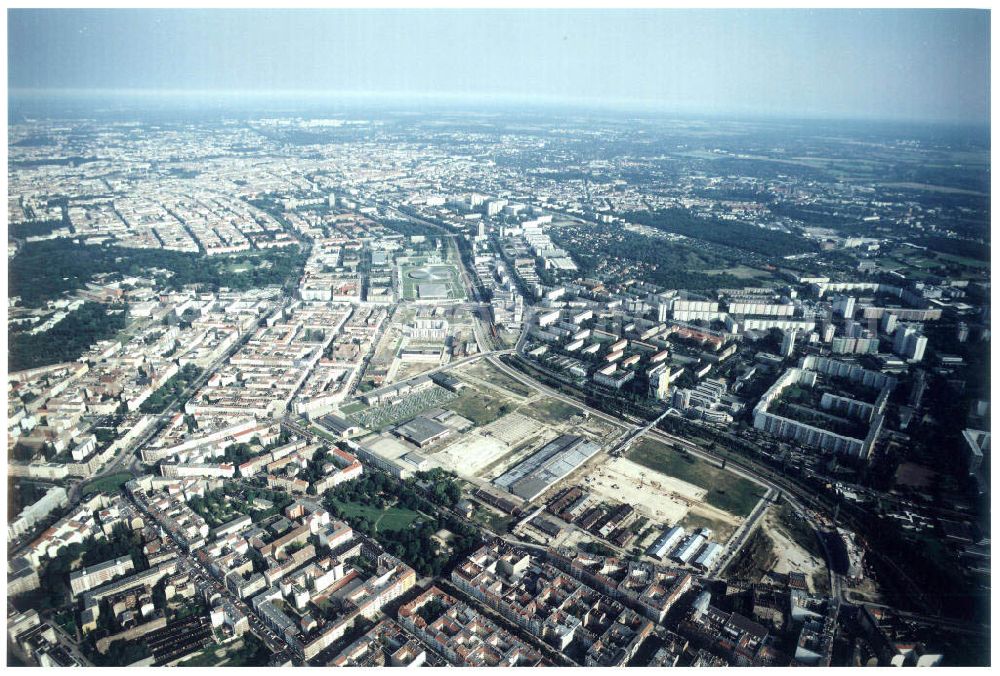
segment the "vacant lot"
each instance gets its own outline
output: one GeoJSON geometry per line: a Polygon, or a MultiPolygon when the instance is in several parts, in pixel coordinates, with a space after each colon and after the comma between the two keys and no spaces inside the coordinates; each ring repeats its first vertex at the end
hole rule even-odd
{"type": "Polygon", "coordinates": [[[629,459],[653,470],[705,489],[704,502],[734,515],[744,517],[748,515],[764,493],[764,489],[756,484],[693,456],[674,449],[660,442],[649,439],[641,439],[628,454],[629,459]]]}
{"type": "Polygon", "coordinates": [[[490,385],[504,389],[520,397],[527,397],[532,395],[534,391],[506,374],[490,365],[487,360],[480,360],[470,366],[456,370],[453,374],[459,377],[466,376],[468,380],[477,384],[484,381],[490,385]]]}
{"type": "Polygon", "coordinates": [[[655,474],[636,464],[623,458],[613,458],[584,479],[584,487],[600,498],[616,503],[631,505],[658,523],[676,524],[681,521],[692,503],[699,501],[703,493],[698,487],[660,474],[657,479],[649,478],[655,474]]]}
{"type": "Polygon", "coordinates": [[[454,471],[461,476],[470,477],[476,477],[482,470],[495,462],[511,451],[510,447],[501,441],[491,437],[484,437],[475,431],[462,437],[457,441],[433,456],[434,460],[446,468],[454,471]]]}
{"type": "Polygon", "coordinates": [[[815,593],[822,593],[828,590],[829,581],[827,569],[821,547],[813,530],[805,520],[797,516],[786,503],[775,509],[768,510],[761,528],[766,529],[773,543],[774,560],[773,569],[779,573],[799,572],[805,574],[815,593]]]}
{"type": "Polygon", "coordinates": [[[693,506],[679,524],[689,533],[701,528],[707,528],[712,534],[711,540],[723,544],[727,542],[735,531],[738,525],[735,519],[722,519],[717,509],[703,504],[693,506]]]}

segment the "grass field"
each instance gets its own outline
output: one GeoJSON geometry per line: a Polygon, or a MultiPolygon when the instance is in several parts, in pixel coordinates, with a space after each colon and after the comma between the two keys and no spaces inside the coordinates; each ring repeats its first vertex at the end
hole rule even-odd
{"type": "Polygon", "coordinates": [[[522,412],[535,418],[543,422],[563,422],[581,413],[581,409],[554,398],[546,398],[533,402],[529,407],[525,407],[522,412]]]}
{"type": "Polygon", "coordinates": [[[83,497],[100,492],[116,493],[126,483],[133,478],[131,474],[127,472],[123,472],[110,475],[97,480],[87,486],[83,489],[81,494],[83,497]]]}
{"type": "Polygon", "coordinates": [[[343,415],[350,415],[356,413],[365,409],[365,404],[360,401],[355,401],[339,409],[343,415]]]}
{"type": "Polygon", "coordinates": [[[972,258],[951,254],[935,252],[935,256],[945,262],[952,262],[969,267],[981,269],[987,269],[991,266],[989,261],[979,260],[972,258]]]}
{"type": "Polygon", "coordinates": [[[378,531],[393,531],[405,529],[419,517],[419,513],[409,509],[394,507],[384,509],[352,502],[346,502],[333,498],[334,502],[343,509],[345,515],[363,517],[368,519],[378,531]]]}
{"type": "Polygon", "coordinates": [[[704,270],[704,274],[715,275],[729,274],[743,280],[748,280],[757,279],[765,285],[774,282],[774,275],[768,271],[743,265],[738,265],[731,268],[727,268],[704,270]]]}
{"type": "Polygon", "coordinates": [[[660,442],[649,439],[641,439],[628,454],[629,459],[650,469],[677,478],[706,490],[705,502],[713,506],[737,516],[747,516],[764,493],[764,489],[754,483],[690,455],[686,455],[667,446],[660,442]]]}
{"type": "Polygon", "coordinates": [[[901,270],[916,278],[927,279],[934,277],[929,271],[940,266],[959,265],[963,267],[968,274],[975,274],[989,268],[990,262],[946,253],[920,250],[907,247],[902,247],[879,259],[878,264],[880,269],[901,270]]]}
{"type": "Polygon", "coordinates": [[[511,405],[471,388],[464,388],[458,398],[448,403],[445,407],[468,419],[478,426],[486,425],[498,419],[513,409],[511,405]]]}

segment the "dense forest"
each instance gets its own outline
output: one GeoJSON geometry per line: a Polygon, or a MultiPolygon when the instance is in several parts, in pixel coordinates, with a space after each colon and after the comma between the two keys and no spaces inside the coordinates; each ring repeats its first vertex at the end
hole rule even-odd
{"type": "Polygon", "coordinates": [[[153,249],[128,249],[112,246],[84,245],[68,239],[56,239],[29,243],[9,262],[9,296],[19,296],[23,305],[33,307],[60,296],[64,292],[82,288],[96,275],[102,273],[116,273],[123,275],[148,276],[151,269],[166,269],[174,274],[163,282],[169,288],[177,288],[190,284],[199,284],[213,291],[223,287],[239,290],[282,284],[300,275],[307,255],[297,247],[275,249],[264,252],[207,257],[199,254],[153,249]],[[58,260],[59,266],[51,265],[58,260]]]}
{"type": "Polygon", "coordinates": [[[615,231],[613,237],[604,236],[604,231],[591,229],[582,234],[565,229],[555,229],[549,234],[556,245],[568,251],[577,263],[583,276],[593,276],[601,267],[606,267],[611,260],[618,259],[623,268],[628,269],[630,276],[669,288],[682,288],[690,290],[702,290],[741,286],[745,281],[727,273],[707,275],[697,270],[706,269],[705,257],[721,268],[727,267],[729,261],[706,252],[699,252],[696,260],[692,256],[691,248],[682,244],[651,238],[625,230],[615,231]],[[633,262],[643,265],[635,267],[630,266],[633,262]]]}
{"type": "Polygon", "coordinates": [[[23,332],[9,332],[8,367],[11,372],[75,360],[95,342],[113,337],[126,326],[125,308],[112,309],[99,303],[86,303],[79,308],[71,312],[50,330],[34,335],[23,332]]]}
{"type": "Polygon", "coordinates": [[[990,261],[990,246],[977,242],[939,236],[929,236],[913,239],[914,244],[928,247],[931,251],[984,261],[990,261]]]}
{"type": "Polygon", "coordinates": [[[699,218],[682,209],[670,209],[656,212],[630,212],[623,214],[626,220],[647,225],[662,230],[762,254],[780,257],[817,250],[814,244],[792,234],[765,229],[749,224],[736,221],[723,221],[699,218]]]}
{"type": "Polygon", "coordinates": [[[380,220],[382,225],[407,237],[418,235],[422,235],[427,237],[429,241],[435,242],[442,235],[442,228],[437,227],[409,220],[391,219],[380,220]]]}
{"type": "Polygon", "coordinates": [[[49,234],[53,231],[60,228],[67,227],[65,221],[61,219],[51,219],[53,220],[32,221],[10,224],[9,229],[9,236],[14,237],[31,237],[44,236],[49,234]]]}

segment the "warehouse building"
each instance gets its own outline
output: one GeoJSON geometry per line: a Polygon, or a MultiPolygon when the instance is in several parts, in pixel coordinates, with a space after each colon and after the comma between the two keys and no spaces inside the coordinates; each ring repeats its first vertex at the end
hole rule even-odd
{"type": "Polygon", "coordinates": [[[653,557],[661,559],[683,539],[685,532],[683,528],[679,526],[675,526],[662,534],[647,550],[646,554],[653,557]]]}
{"type": "Polygon", "coordinates": [[[584,437],[573,435],[563,435],[548,443],[530,457],[506,472],[495,480],[496,485],[527,501],[533,500],[592,457],[602,449],[600,445],[584,437]]]}

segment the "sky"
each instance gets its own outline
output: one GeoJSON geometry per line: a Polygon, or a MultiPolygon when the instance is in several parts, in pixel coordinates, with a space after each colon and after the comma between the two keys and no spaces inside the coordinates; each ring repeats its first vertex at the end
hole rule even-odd
{"type": "Polygon", "coordinates": [[[559,102],[692,113],[936,121],[982,124],[989,123],[989,12],[981,10],[188,10],[32,10],[8,10],[8,72],[10,93],[31,90],[86,92],[117,90],[256,92],[281,97],[303,92],[482,101],[559,102]]]}

